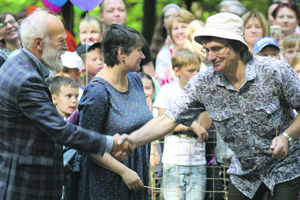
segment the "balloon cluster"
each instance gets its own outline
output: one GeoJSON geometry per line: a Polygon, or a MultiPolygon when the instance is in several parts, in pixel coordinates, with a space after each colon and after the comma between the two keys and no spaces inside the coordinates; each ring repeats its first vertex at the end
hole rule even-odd
{"type": "MultiPolygon", "coordinates": [[[[90,0],[87,2],[83,0],[70,0],[72,3],[80,9],[84,11],[88,11],[92,10],[102,2],[102,0],[90,0]]],[[[66,0],[42,0],[42,1],[46,8],[56,13],[60,12],[61,11],[61,7],[68,1],[66,0]]]]}

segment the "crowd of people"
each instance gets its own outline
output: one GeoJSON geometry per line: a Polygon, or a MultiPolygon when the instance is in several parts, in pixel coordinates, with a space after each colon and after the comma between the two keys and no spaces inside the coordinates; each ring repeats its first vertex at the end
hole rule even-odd
{"type": "Polygon", "coordinates": [[[223,182],[222,195],[217,195],[215,199],[243,200],[254,199],[261,200],[298,199],[300,188],[300,115],[300,57],[300,8],[295,0],[273,0],[265,16],[261,11],[248,11],[239,0],[223,0],[220,4],[220,12],[209,17],[205,23],[186,10],[175,4],[168,4],[163,8],[150,45],[138,31],[126,26],[127,14],[124,0],[103,0],[100,4],[99,17],[87,16],[79,24],[79,45],[65,28],[61,20],[50,11],[32,6],[23,9],[18,13],[5,12],[0,14],[0,183],[0,199],[45,199],[86,200],[90,199],[173,200],[210,200],[209,181],[212,177],[207,166],[211,163],[229,169],[220,177],[230,181],[223,182]],[[217,132],[215,154],[217,159],[209,162],[206,152],[209,148],[206,142],[212,129],[217,132]]]}

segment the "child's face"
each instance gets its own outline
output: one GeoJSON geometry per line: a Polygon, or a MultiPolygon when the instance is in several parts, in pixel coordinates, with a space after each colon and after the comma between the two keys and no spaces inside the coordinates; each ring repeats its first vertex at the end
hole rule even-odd
{"type": "Polygon", "coordinates": [[[279,50],[275,47],[271,46],[267,46],[265,47],[256,55],[261,56],[265,56],[279,59],[280,61],[279,50]]]}
{"type": "Polygon", "coordinates": [[[146,79],[148,78],[143,78],[142,80],[143,84],[144,92],[146,98],[148,98],[152,99],[155,94],[155,87],[154,89],[152,80],[146,79]]]}
{"type": "Polygon", "coordinates": [[[297,74],[300,79],[300,63],[298,63],[293,69],[297,74]]]}
{"type": "Polygon", "coordinates": [[[64,86],[63,84],[60,89],[59,95],[57,96],[54,94],[52,94],[53,103],[55,104],[58,111],[63,117],[67,117],[70,115],[77,109],[78,103],[79,87],[75,88],[68,86],[64,86]]]}
{"type": "Polygon", "coordinates": [[[293,58],[296,54],[297,53],[299,53],[300,51],[300,44],[296,43],[295,47],[293,48],[289,48],[284,50],[283,53],[284,58],[285,58],[289,65],[291,65],[291,62],[293,58]]]}
{"type": "Polygon", "coordinates": [[[104,63],[102,61],[102,54],[101,54],[96,50],[92,50],[87,53],[88,59],[88,72],[89,76],[94,76],[100,71],[104,68],[104,63]]]}
{"type": "Polygon", "coordinates": [[[175,75],[179,77],[179,83],[182,88],[186,85],[190,78],[195,75],[199,72],[201,63],[193,63],[195,64],[185,65],[180,68],[180,69],[177,67],[174,68],[175,75]]]}
{"type": "Polygon", "coordinates": [[[55,76],[62,76],[71,78],[77,81],[80,76],[80,71],[78,69],[74,68],[70,68],[64,67],[62,71],[56,74],[55,76]]]}

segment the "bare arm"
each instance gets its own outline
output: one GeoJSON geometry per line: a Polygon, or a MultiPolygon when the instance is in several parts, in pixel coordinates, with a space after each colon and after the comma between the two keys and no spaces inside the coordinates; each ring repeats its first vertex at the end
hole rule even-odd
{"type": "MultiPolygon", "coordinates": [[[[190,128],[181,124],[179,124],[174,128],[175,129],[171,131],[176,132],[183,131],[189,129],[190,129],[190,128]]],[[[160,116],[164,115],[164,114],[167,109],[165,108],[158,108],[158,116],[160,116]]]]}
{"type": "Polygon", "coordinates": [[[165,115],[162,115],[151,120],[139,129],[131,133],[129,137],[128,138],[126,134],[123,134],[120,138],[119,142],[121,142],[124,140],[128,140],[133,142],[133,147],[138,147],[160,138],[164,136],[173,131],[173,129],[179,124],[165,115]]]}
{"type": "Polygon", "coordinates": [[[199,117],[199,121],[201,126],[207,130],[209,129],[212,123],[212,121],[209,117],[209,115],[207,111],[203,112],[202,112],[199,117]]]}
{"type": "MultiPolygon", "coordinates": [[[[289,146],[288,141],[286,137],[282,135],[280,135],[277,137],[277,141],[276,143],[276,138],[274,138],[270,147],[270,152],[274,158],[279,159],[284,158],[287,154],[289,146]]],[[[300,114],[298,114],[291,125],[283,132],[285,132],[294,140],[300,136],[300,114]]]]}
{"type": "Polygon", "coordinates": [[[143,70],[143,72],[147,74],[152,77],[154,77],[155,72],[154,71],[154,66],[152,61],[148,63],[142,66],[141,66],[143,70]]]}
{"type": "MultiPolygon", "coordinates": [[[[188,127],[181,124],[179,124],[174,128],[173,132],[178,132],[182,131],[191,130],[195,132],[198,136],[199,137],[198,140],[200,140],[202,139],[203,144],[206,136],[206,139],[208,139],[208,133],[205,131],[210,128],[211,122],[211,121],[208,117],[208,113],[206,112],[200,114],[199,121],[201,118],[204,122],[202,123],[206,126],[204,128],[201,124],[201,123],[199,124],[195,122],[192,123],[191,127],[188,127]]],[[[158,108],[158,115],[160,116],[164,114],[164,112],[168,109],[162,108],[158,108]]]]}
{"type": "Polygon", "coordinates": [[[159,164],[160,160],[160,156],[158,151],[157,146],[159,143],[153,144],[153,141],[151,144],[150,162],[150,165],[155,166],[157,166],[159,164]]]}
{"type": "Polygon", "coordinates": [[[105,153],[103,156],[103,157],[96,154],[88,154],[88,155],[91,159],[94,162],[98,165],[107,169],[121,176],[123,180],[127,186],[130,190],[136,190],[143,189],[144,186],[141,180],[135,171],[134,171],[130,169],[120,162],[119,162],[110,155],[111,154],[105,153]]]}

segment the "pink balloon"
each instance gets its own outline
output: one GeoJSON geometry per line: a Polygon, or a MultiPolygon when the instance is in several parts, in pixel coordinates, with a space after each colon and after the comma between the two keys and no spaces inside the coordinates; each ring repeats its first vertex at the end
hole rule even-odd
{"type": "Polygon", "coordinates": [[[89,11],[92,10],[99,5],[102,1],[103,0],[90,0],[86,1],[82,0],[70,0],[72,3],[80,9],[85,11],[89,11]]]}
{"type": "Polygon", "coordinates": [[[57,13],[61,11],[61,8],[60,7],[55,5],[50,2],[48,1],[50,0],[42,0],[42,1],[46,8],[54,12],[55,13],[57,13]]]}

